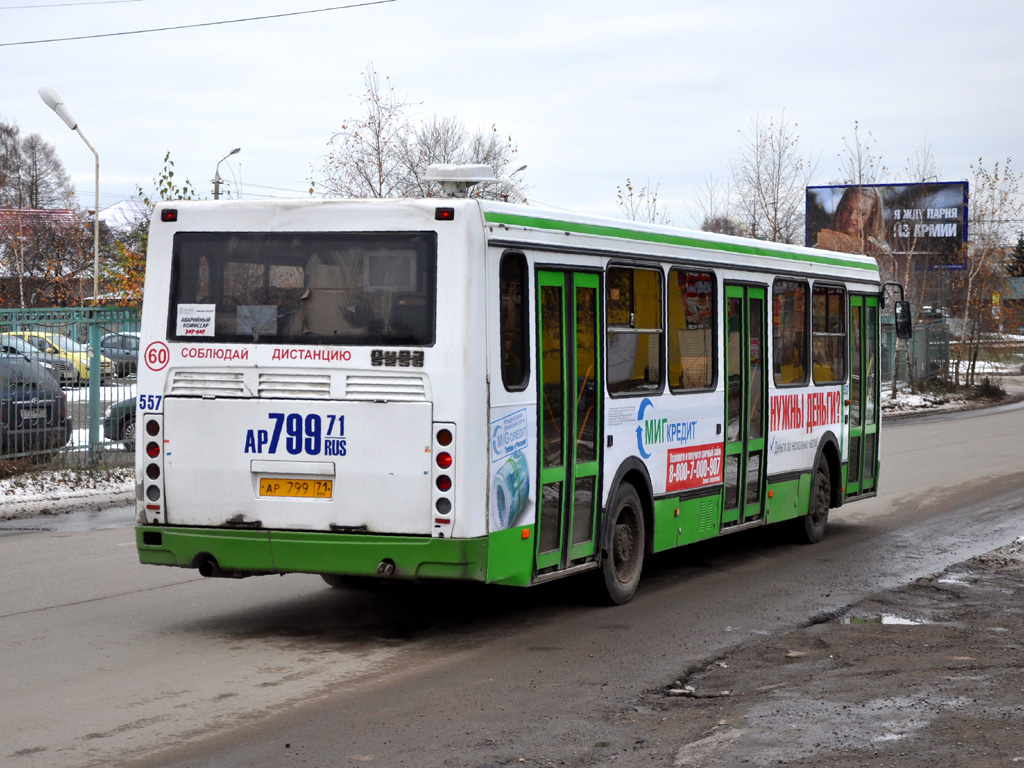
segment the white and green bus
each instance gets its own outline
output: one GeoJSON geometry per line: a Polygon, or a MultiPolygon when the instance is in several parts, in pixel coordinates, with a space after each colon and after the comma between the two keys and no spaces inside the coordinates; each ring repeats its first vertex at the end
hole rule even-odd
{"type": "MultiPolygon", "coordinates": [[[[879,472],[879,326],[885,291],[871,258],[455,196],[426,199],[176,202],[158,205],[150,229],[138,378],[137,545],[141,563],[199,569],[207,577],[311,572],[335,586],[377,579],[446,579],[526,586],[588,571],[606,598],[619,604],[633,597],[647,555],[771,523],[785,523],[807,543],[822,538],[830,509],[875,494],[879,472]]],[[[896,302],[900,334],[910,330],[905,302],[896,302]]],[[[464,169],[441,168],[434,174],[458,176],[464,169]]]]}

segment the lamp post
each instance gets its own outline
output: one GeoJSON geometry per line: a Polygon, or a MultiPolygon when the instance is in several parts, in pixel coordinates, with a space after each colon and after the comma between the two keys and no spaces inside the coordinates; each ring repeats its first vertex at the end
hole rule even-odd
{"type": "Polygon", "coordinates": [[[95,156],[95,199],[94,222],[94,262],[93,303],[97,304],[99,300],[99,158],[98,153],[81,131],[57,92],[51,88],[42,88],[37,91],[44,103],[54,111],[68,127],[77,132],[82,139],[95,156]]]}
{"type": "Polygon", "coordinates": [[[213,196],[215,200],[218,200],[220,196],[220,185],[222,180],[219,174],[219,164],[229,157],[240,152],[240,148],[234,148],[217,163],[215,174],[213,181],[213,196]]]}

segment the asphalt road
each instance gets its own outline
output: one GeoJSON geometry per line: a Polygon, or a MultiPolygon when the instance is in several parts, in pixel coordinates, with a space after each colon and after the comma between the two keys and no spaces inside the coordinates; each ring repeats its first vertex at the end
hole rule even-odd
{"type": "Polygon", "coordinates": [[[593,608],[582,596],[585,582],[563,582],[530,590],[417,586],[372,594],[330,589],[315,577],[201,580],[195,572],[138,566],[130,527],[89,532],[27,532],[0,537],[5,589],[0,597],[0,765],[53,767],[95,765],[182,766],[417,765],[593,764],[594,748],[610,739],[644,739],[629,728],[643,691],[669,684],[691,667],[745,641],[786,630],[851,605],[872,592],[904,583],[1003,544],[1023,534],[1024,471],[1018,458],[1024,413],[1020,407],[895,423],[884,429],[882,495],[835,511],[825,541],[813,547],[796,546],[772,529],[740,534],[652,559],[634,602],[618,608],[593,608]]]}

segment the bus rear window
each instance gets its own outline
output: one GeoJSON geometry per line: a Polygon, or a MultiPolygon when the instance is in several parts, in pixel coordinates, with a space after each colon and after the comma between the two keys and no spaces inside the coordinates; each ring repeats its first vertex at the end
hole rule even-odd
{"type": "Polygon", "coordinates": [[[180,340],[193,339],[216,342],[431,346],[435,338],[436,235],[432,232],[404,233],[182,233],[174,236],[168,339],[180,340]]]}

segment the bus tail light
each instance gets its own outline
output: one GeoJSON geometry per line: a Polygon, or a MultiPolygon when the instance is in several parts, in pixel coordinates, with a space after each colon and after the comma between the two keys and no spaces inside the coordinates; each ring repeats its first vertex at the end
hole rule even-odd
{"type": "Polygon", "coordinates": [[[143,485],[143,497],[141,502],[145,507],[145,522],[158,523],[162,521],[165,508],[163,478],[165,445],[163,431],[162,414],[142,414],[142,433],[139,437],[140,443],[144,446],[142,460],[142,476],[140,480],[143,485]]]}
{"type": "Polygon", "coordinates": [[[455,471],[457,467],[456,433],[454,424],[444,424],[434,423],[433,428],[432,452],[433,458],[433,475],[434,487],[433,491],[432,532],[433,537],[444,538],[451,535],[451,529],[454,521],[455,505],[454,493],[455,479],[455,471]]]}

